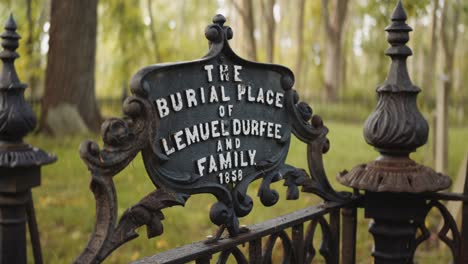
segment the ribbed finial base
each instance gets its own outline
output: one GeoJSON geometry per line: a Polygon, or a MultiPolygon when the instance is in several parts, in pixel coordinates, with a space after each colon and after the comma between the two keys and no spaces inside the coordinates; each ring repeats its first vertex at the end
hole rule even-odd
{"type": "Polygon", "coordinates": [[[419,164],[407,157],[397,157],[383,156],[367,164],[362,164],[355,167],[349,172],[344,172],[337,176],[337,180],[342,184],[346,186],[363,190],[375,192],[397,192],[414,193],[433,192],[447,189],[451,184],[451,179],[447,176],[436,172],[432,169],[423,165],[419,164]]]}

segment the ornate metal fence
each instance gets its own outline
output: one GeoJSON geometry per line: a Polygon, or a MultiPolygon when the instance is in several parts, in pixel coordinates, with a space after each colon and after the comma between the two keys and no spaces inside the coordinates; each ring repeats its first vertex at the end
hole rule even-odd
{"type": "MultiPolygon", "coordinates": [[[[96,200],[96,224],[89,243],[73,263],[99,263],[120,246],[138,236],[136,229],[145,225],[149,239],[163,234],[163,208],[183,204],[191,197],[200,193],[211,193],[219,200],[210,208],[210,220],[220,228],[212,238],[141,259],[134,263],[210,263],[214,258],[219,263],[227,263],[229,257],[239,263],[272,263],[277,241],[282,245],[282,263],[313,263],[317,254],[313,239],[318,232],[322,235],[318,252],[327,263],[356,263],[356,244],[357,210],[363,207],[366,218],[373,219],[369,232],[374,236],[375,246],[372,254],[376,264],[413,263],[415,251],[430,235],[425,221],[430,210],[437,209],[445,220],[438,237],[450,248],[455,264],[468,263],[468,184],[462,194],[437,192],[451,186],[450,178],[410,159],[409,154],[427,142],[428,125],[417,108],[416,99],[420,89],[412,84],[406,66],[406,60],[413,52],[406,46],[411,29],[406,23],[406,14],[400,0],[391,18],[392,22],[386,29],[391,47],[385,53],[393,59],[387,79],[377,89],[378,100],[377,107],[365,123],[364,133],[366,141],[380,152],[381,156],[369,163],[360,165],[337,176],[339,182],[353,188],[353,192],[336,192],[329,183],[323,164],[323,154],[329,150],[328,130],[321,120],[293,89],[294,77],[291,71],[283,66],[257,63],[242,59],[230,48],[228,40],[234,36],[222,15],[215,16],[205,32],[210,48],[208,54],[196,61],[149,66],[139,71],[132,80],[132,95],[126,99],[123,106],[124,118],[110,118],[103,125],[103,148],[88,140],[80,146],[80,154],[92,174],[91,188],[96,200]],[[261,180],[258,195],[265,206],[273,206],[279,199],[279,193],[270,187],[271,183],[283,180],[287,190],[286,199],[299,199],[300,193],[317,195],[323,199],[323,203],[247,227],[239,225],[239,220],[253,209],[253,200],[247,193],[250,182],[261,180]],[[118,217],[117,192],[112,178],[128,165],[138,153],[142,154],[146,169],[156,189],[118,217]],[[292,134],[307,144],[308,171],[284,164],[292,134]],[[463,203],[461,231],[442,201],[459,201],[463,203]]],[[[35,119],[23,96],[25,85],[18,80],[13,63],[17,56],[18,38],[14,21],[10,18],[1,37],[4,50],[0,55],[5,68],[0,78],[0,166],[0,257],[1,263],[26,263],[25,222],[29,222],[36,263],[42,263],[30,189],[38,184],[40,166],[55,161],[53,156],[22,143],[22,137],[35,127],[35,119]]]]}

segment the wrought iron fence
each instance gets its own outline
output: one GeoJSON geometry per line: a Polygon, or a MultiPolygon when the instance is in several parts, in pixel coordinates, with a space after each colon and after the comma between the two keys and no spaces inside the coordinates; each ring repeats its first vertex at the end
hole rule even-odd
{"type": "MultiPolygon", "coordinates": [[[[409,154],[427,142],[428,124],[419,111],[416,101],[420,89],[412,84],[406,68],[406,60],[413,52],[406,46],[411,29],[406,23],[407,18],[402,2],[398,1],[387,30],[390,47],[386,53],[393,60],[387,79],[377,89],[378,105],[365,123],[364,134],[367,142],[378,150],[382,156],[366,164],[361,164],[336,176],[339,182],[352,188],[353,192],[336,192],[330,184],[323,165],[323,156],[329,149],[328,130],[321,120],[293,89],[294,77],[290,70],[280,65],[268,65],[247,61],[237,56],[228,44],[233,34],[222,15],[216,15],[204,33],[210,44],[209,53],[200,60],[182,63],[158,65],[143,68],[132,80],[132,95],[125,99],[123,106],[124,118],[112,118],[103,123],[103,148],[90,141],[83,142],[79,153],[91,172],[91,188],[96,200],[96,217],[95,228],[87,246],[74,263],[99,263],[120,246],[137,237],[136,229],[145,225],[149,239],[163,234],[163,209],[183,204],[192,196],[199,193],[212,193],[218,200],[210,209],[210,220],[220,228],[212,238],[141,259],[134,263],[209,263],[216,257],[218,263],[226,263],[230,257],[238,263],[271,263],[277,241],[282,243],[282,263],[312,263],[317,253],[314,244],[315,233],[321,231],[320,253],[328,264],[355,264],[357,209],[364,209],[365,217],[373,220],[369,230],[376,243],[372,253],[376,264],[412,263],[417,247],[430,237],[425,221],[430,210],[437,209],[445,220],[437,236],[450,248],[455,264],[468,263],[468,183],[461,194],[438,192],[451,186],[450,178],[410,159],[409,154]],[[282,180],[287,189],[286,199],[298,199],[301,193],[312,193],[322,198],[323,203],[247,227],[239,225],[239,218],[248,214],[253,209],[253,201],[247,194],[249,183],[261,179],[258,195],[265,206],[272,206],[279,200],[279,194],[270,187],[271,183],[282,180]],[[117,192],[112,179],[132,161],[138,153],[142,154],[146,169],[156,189],[117,218],[117,192]],[[284,164],[292,134],[307,144],[309,172],[284,164]],[[462,201],[462,218],[461,231],[443,201],[462,201]],[[216,120],[182,128],[176,125],[202,121],[214,114],[216,120]],[[225,146],[200,132],[205,128],[215,138],[226,137],[225,146]],[[187,89],[186,83],[209,84],[210,88],[187,89]],[[198,113],[194,110],[179,112],[185,106],[189,108],[204,105],[198,113]],[[192,168],[195,160],[195,173],[182,173],[184,168],[192,168]],[[219,102],[229,102],[236,97],[238,102],[230,107],[219,102]],[[237,89],[225,90],[228,81],[233,82],[237,89]],[[228,158],[222,148],[238,152],[228,158]],[[214,71],[219,71],[219,82],[213,81],[214,71]],[[243,137],[232,138],[230,133],[244,133],[243,137]],[[269,119],[257,120],[259,111],[269,119]],[[255,84],[258,88],[254,97],[250,91],[255,84]],[[195,152],[181,152],[191,145],[195,152]],[[224,175],[223,167],[235,171],[224,175]],[[234,105],[239,107],[230,120],[234,105]],[[185,131],[187,137],[184,142],[180,136],[185,131]],[[219,155],[220,162],[216,163],[213,155],[219,155]],[[240,142],[244,142],[249,149],[243,149],[240,142]],[[247,244],[247,252],[240,248],[247,244]],[[171,109],[167,100],[173,100],[171,109]]],[[[30,228],[36,264],[42,261],[30,189],[40,184],[40,166],[56,161],[54,156],[22,142],[22,138],[35,127],[35,115],[24,99],[24,84],[19,81],[14,68],[19,37],[14,20],[10,17],[1,36],[4,50],[0,55],[5,67],[0,79],[0,224],[0,263],[26,263],[26,221],[30,228]]]]}

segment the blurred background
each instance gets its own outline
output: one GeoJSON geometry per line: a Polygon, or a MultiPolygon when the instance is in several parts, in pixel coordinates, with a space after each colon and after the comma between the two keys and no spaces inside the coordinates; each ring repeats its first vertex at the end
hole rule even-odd
{"type": "MultiPolygon", "coordinates": [[[[385,80],[391,60],[383,54],[388,46],[384,29],[389,23],[396,0],[121,0],[0,0],[0,21],[6,21],[11,11],[14,15],[22,38],[18,51],[21,56],[16,62],[17,71],[22,81],[30,85],[25,95],[40,120],[37,132],[27,138],[27,142],[58,155],[59,162],[44,169],[42,186],[35,189],[35,198],[46,263],[70,263],[84,247],[94,224],[94,200],[88,188],[89,175],[78,155],[78,144],[88,137],[101,143],[98,132],[104,118],[121,115],[122,100],[130,94],[129,81],[137,70],[150,64],[198,59],[208,51],[204,30],[216,13],[227,16],[227,24],[233,28],[234,34],[231,44],[238,54],[251,60],[285,65],[292,69],[296,77],[295,89],[325,121],[330,130],[331,149],[326,158],[327,171],[334,186],[344,190],[334,179],[338,172],[375,158],[378,154],[365,144],[362,135],[362,124],[375,106],[375,88],[385,80]]],[[[445,161],[439,164],[437,170],[447,172],[455,181],[468,148],[468,91],[466,87],[468,71],[468,0],[404,0],[409,23],[413,30],[409,44],[415,55],[408,60],[409,72],[414,84],[422,88],[417,103],[432,128],[429,143],[414,155],[415,160],[431,166],[436,166],[435,119],[443,120],[446,136],[440,136],[447,144],[439,151],[445,161]],[[436,114],[437,101],[445,106],[436,114]]],[[[140,238],[124,246],[109,258],[109,263],[122,263],[190,242],[201,240],[216,230],[207,217],[213,197],[200,195],[189,200],[186,208],[167,209],[164,235],[151,240],[140,238]]],[[[116,177],[120,213],[153,189],[138,157],[129,168],[116,177]]],[[[318,202],[316,197],[301,197],[301,201],[282,201],[275,207],[265,209],[259,204],[243,222],[249,224],[318,202]]],[[[418,253],[421,263],[442,263],[434,257],[448,258],[448,249],[431,239],[418,253]]],[[[367,222],[361,216],[358,252],[359,263],[370,263],[371,238],[367,233],[367,222]]],[[[287,162],[300,167],[306,167],[305,147],[295,139],[287,162]]],[[[438,217],[434,215],[433,232],[439,227],[438,217]]],[[[277,190],[284,191],[279,183],[277,190]]]]}

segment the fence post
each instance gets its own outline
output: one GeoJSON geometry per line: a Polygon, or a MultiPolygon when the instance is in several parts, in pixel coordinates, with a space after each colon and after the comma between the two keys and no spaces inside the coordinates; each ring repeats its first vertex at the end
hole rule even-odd
{"type": "Polygon", "coordinates": [[[417,230],[423,225],[427,214],[431,207],[427,204],[426,194],[448,188],[451,183],[450,178],[418,163],[410,159],[409,154],[427,142],[429,128],[427,122],[417,108],[416,100],[420,89],[412,84],[408,73],[406,61],[408,56],[412,55],[412,51],[406,44],[409,40],[409,32],[413,30],[406,24],[407,16],[401,1],[399,0],[391,18],[392,22],[390,26],[386,28],[388,35],[387,41],[392,45],[385,53],[393,59],[387,78],[384,83],[377,88],[378,102],[375,110],[368,118],[364,126],[364,136],[367,143],[373,146],[380,152],[381,156],[375,160],[367,164],[358,165],[348,173],[338,176],[338,180],[343,184],[358,189],[365,190],[364,202],[365,216],[373,220],[369,230],[373,235],[375,244],[373,254],[376,264],[392,264],[413,263],[413,256],[420,239],[416,238],[417,230]]]}
{"type": "Polygon", "coordinates": [[[0,54],[0,58],[3,63],[3,70],[0,76],[0,260],[1,264],[11,263],[22,264],[27,262],[26,239],[26,223],[29,223],[34,256],[36,263],[41,263],[42,259],[38,234],[34,213],[34,209],[32,201],[31,188],[40,185],[40,169],[42,165],[54,162],[56,158],[52,155],[23,142],[23,137],[34,129],[36,125],[36,118],[31,108],[24,99],[24,91],[27,85],[20,82],[15,69],[14,62],[19,56],[15,50],[19,47],[18,41],[20,37],[16,32],[17,26],[11,14],[4,27],[6,31],[0,35],[2,40],[1,44],[3,50],[0,54]]]}

